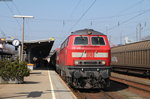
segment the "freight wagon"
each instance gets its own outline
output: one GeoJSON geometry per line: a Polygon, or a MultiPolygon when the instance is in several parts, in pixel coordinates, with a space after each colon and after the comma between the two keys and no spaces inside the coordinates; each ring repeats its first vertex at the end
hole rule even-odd
{"type": "Polygon", "coordinates": [[[146,40],[146,41],[137,42],[125,45],[114,47],[111,48],[111,55],[112,59],[111,64],[113,66],[113,70],[116,71],[128,72],[147,75],[150,76],[150,40],[146,40]]]}

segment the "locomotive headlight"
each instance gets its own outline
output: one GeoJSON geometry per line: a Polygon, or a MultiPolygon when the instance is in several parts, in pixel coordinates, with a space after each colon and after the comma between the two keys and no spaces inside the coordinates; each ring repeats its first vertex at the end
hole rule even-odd
{"type": "Polygon", "coordinates": [[[81,70],[84,71],[83,67],[81,70]]]}
{"type": "Polygon", "coordinates": [[[78,65],[79,63],[79,61],[75,61],[75,65],[78,65]]]}
{"type": "Polygon", "coordinates": [[[99,71],[99,68],[97,68],[97,71],[99,71]]]}
{"type": "Polygon", "coordinates": [[[104,65],[107,63],[105,61],[101,61],[101,64],[104,65]]]}

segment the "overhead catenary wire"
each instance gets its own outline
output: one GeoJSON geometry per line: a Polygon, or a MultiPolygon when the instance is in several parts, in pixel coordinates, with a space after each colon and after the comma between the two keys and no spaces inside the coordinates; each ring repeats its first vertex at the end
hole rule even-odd
{"type": "MultiPolygon", "coordinates": [[[[8,3],[4,2],[7,7],[12,15],[12,16],[15,15],[16,13],[14,14],[14,9],[11,8],[13,7],[10,7],[8,3]]],[[[15,5],[14,1],[11,1],[11,2],[16,10],[16,12],[21,15],[22,15],[16,4],[15,5]]],[[[17,23],[19,27],[20,28],[21,28],[20,25],[21,27],[21,23],[19,23],[19,22],[15,17],[14,19],[17,23]]],[[[27,24],[28,29],[29,28],[29,24],[27,24]]],[[[9,16],[7,16],[4,18],[8,17],[9,19],[9,16]]],[[[29,34],[31,34],[30,32],[29,34]]],[[[22,29],[20,29],[20,30],[21,30],[22,29]]],[[[4,33],[4,32],[3,31],[3,33],[4,33]]]]}
{"type": "MultiPolygon", "coordinates": [[[[13,4],[15,8],[18,13],[18,14],[22,15],[21,11],[20,10],[17,5],[16,5],[14,1],[12,1],[12,5],[13,4]]],[[[31,30],[28,22],[26,22],[28,29],[31,30]]],[[[29,32],[28,30],[28,35],[29,37],[30,35],[29,34],[32,34],[30,33],[29,32]]]]}
{"type": "MultiPolygon", "coordinates": [[[[121,22],[120,21],[118,21],[118,24],[114,25],[113,27],[109,28],[109,30],[112,30],[117,28],[120,27],[120,25],[122,25],[136,18],[136,17],[138,17],[149,11],[149,9],[148,10],[142,10],[137,12],[137,13],[139,13],[133,16],[133,17],[131,17],[126,20],[123,21],[121,22]]],[[[144,0],[140,0],[137,2],[128,7],[129,7],[120,11],[119,14],[116,15],[117,16],[117,15],[120,15],[120,13],[124,13],[124,12],[127,12],[128,10],[131,10],[132,8],[136,7],[137,5],[142,4],[144,0]]],[[[132,13],[131,14],[132,14],[132,13]]],[[[119,16],[118,16],[119,17],[119,16]]],[[[117,17],[116,18],[117,18],[117,17]]]]}
{"type": "MultiPolygon", "coordinates": [[[[139,13],[143,13],[145,10],[141,11],[138,11],[129,13],[121,14],[122,13],[123,13],[129,10],[130,9],[131,9],[136,6],[142,3],[144,0],[139,0],[139,1],[124,9],[118,12],[120,13],[117,14],[112,16],[104,17],[96,18],[90,19],[88,20],[93,20],[104,19],[108,19],[122,17],[132,15],[138,13],[139,16],[139,13]]],[[[120,24],[120,22],[118,22],[118,24],[108,29],[111,30],[114,28],[117,28],[120,24]]],[[[128,21],[132,19],[133,18],[126,20],[121,23],[121,25],[125,23],[127,22],[125,21],[128,21]]],[[[135,16],[137,16],[136,14],[135,16]]],[[[146,10],[146,11],[147,11],[148,10],[146,10]]]]}
{"type": "Polygon", "coordinates": [[[124,9],[120,11],[119,12],[117,15],[120,13],[126,12],[126,11],[130,10],[136,6],[142,3],[144,0],[139,0],[139,1],[124,9]]]}
{"type": "MultiPolygon", "coordinates": [[[[6,2],[5,3],[9,10],[12,15],[15,15],[13,11],[6,2]]],[[[18,24],[19,26],[20,24],[16,18],[15,19],[18,24]]]]}
{"type": "MultiPolygon", "coordinates": [[[[14,13],[14,12],[9,5],[5,2],[5,4],[9,10],[13,17],[14,13]]],[[[19,27],[20,25],[20,24],[16,18],[14,19],[17,23],[19,27]]],[[[4,36],[6,36],[5,34],[4,36]]],[[[8,35],[7,37],[9,37],[8,35]]]]}
{"type": "Polygon", "coordinates": [[[69,32],[77,25],[86,14],[92,7],[95,3],[97,1],[95,0],[91,3],[91,4],[87,9],[81,16],[73,25],[69,30],[69,32]]]}
{"type": "Polygon", "coordinates": [[[140,13],[144,11],[147,11],[145,10],[139,10],[141,11],[136,11],[122,14],[115,15],[103,17],[91,18],[86,20],[99,20],[108,19],[120,17],[130,16],[135,14],[140,13]]]}
{"type": "Polygon", "coordinates": [[[122,14],[120,13],[123,13],[138,5],[142,3],[144,0],[141,0],[139,1],[124,9],[118,12],[118,14],[112,16],[102,17],[90,19],[88,20],[96,20],[101,19],[105,19],[109,18],[110,20],[110,18],[119,17],[125,16],[137,13],[142,12],[140,11],[133,12],[122,14]]]}
{"type": "Polygon", "coordinates": [[[73,15],[73,14],[81,2],[83,0],[79,0],[73,9],[70,15],[71,18],[73,15]]]}
{"type": "MultiPolygon", "coordinates": [[[[115,15],[113,16],[101,17],[97,18],[85,19],[83,20],[86,21],[91,20],[95,21],[93,20],[99,20],[100,18],[100,20],[104,19],[108,19],[118,17],[130,16],[138,13],[138,14],[143,12],[144,11],[148,11],[146,10],[142,10],[140,11],[132,12],[124,14],[123,14],[116,16],[115,15]]],[[[45,22],[43,21],[50,22],[48,21],[53,22],[63,22],[61,21],[68,22],[73,22],[78,20],[76,19],[71,19],[65,20],[59,19],[55,19],[41,18],[37,18],[33,20],[30,22],[41,21],[45,22]]],[[[8,17],[9,19],[9,16],[7,16],[4,18],[8,17]]],[[[90,22],[91,22],[92,21],[90,21],[90,22]]]]}
{"type": "Polygon", "coordinates": [[[14,2],[13,0],[12,3],[16,9],[19,14],[21,15],[21,13],[19,9],[15,3],[14,2]]]}
{"type": "Polygon", "coordinates": [[[150,12],[150,9],[148,9],[134,16],[129,18],[130,19],[124,20],[126,21],[119,22],[119,26],[118,24],[108,29],[108,30],[112,30],[123,24],[124,24],[136,18],[137,17],[138,17],[148,12],[150,12]]]}
{"type": "MultiPolygon", "coordinates": [[[[100,19],[100,20],[114,18],[119,17],[130,16],[138,13],[142,13],[144,11],[148,11],[146,10],[142,10],[140,11],[132,12],[118,15],[110,16],[102,17],[92,18],[88,19],[84,19],[84,21],[93,20],[97,20],[96,21],[100,19]]],[[[33,20],[30,22],[39,21],[44,21],[42,22],[46,21],[46,22],[50,21],[53,22],[51,21],[56,22],[62,22],[62,20],[63,19],[55,19],[41,18],[37,18],[33,20]]],[[[73,22],[78,20],[76,19],[69,19],[67,20],[63,20],[63,21],[68,22],[73,22]]],[[[10,18],[10,16],[6,16],[0,15],[0,17],[3,17],[7,19],[8,18],[10,18]]],[[[92,21],[90,21],[90,22],[91,22],[92,21]]]]}
{"type": "MultiPolygon", "coordinates": [[[[106,17],[102,17],[90,19],[85,19],[85,21],[90,20],[96,20],[101,19],[110,18],[108,19],[115,17],[120,17],[130,15],[141,12],[142,11],[135,11],[137,12],[133,12],[119,15],[110,16],[106,17]]],[[[42,18],[39,19],[37,18],[32,21],[62,21],[62,18],[61,20],[59,19],[48,19],[44,18],[40,19],[42,18]]],[[[15,7],[16,8],[18,13],[20,14],[20,12],[17,6],[14,2],[12,2],[15,7]]],[[[74,22],[72,21],[78,21],[75,19],[70,20],[72,19],[67,19],[69,20],[64,20],[65,22],[70,21],[74,22]]],[[[79,1],[75,7],[73,8],[77,8],[77,7],[81,1],[82,0],[79,0],[79,1]]],[[[141,0],[136,3],[134,5],[141,3],[143,0],[141,0]]],[[[129,7],[127,8],[125,8],[127,9],[131,8],[129,7]]],[[[133,6],[133,5],[132,4],[132,6],[133,6]]],[[[123,10],[122,9],[122,11],[123,11],[123,10]]],[[[124,9],[124,10],[125,10],[125,9],[124,9]]]]}

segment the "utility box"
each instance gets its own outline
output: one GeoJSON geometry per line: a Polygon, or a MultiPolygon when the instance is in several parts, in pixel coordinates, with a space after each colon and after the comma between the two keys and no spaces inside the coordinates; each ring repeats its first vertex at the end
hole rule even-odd
{"type": "Polygon", "coordinates": [[[27,64],[28,69],[32,70],[36,67],[35,66],[34,64],[27,64]]]}

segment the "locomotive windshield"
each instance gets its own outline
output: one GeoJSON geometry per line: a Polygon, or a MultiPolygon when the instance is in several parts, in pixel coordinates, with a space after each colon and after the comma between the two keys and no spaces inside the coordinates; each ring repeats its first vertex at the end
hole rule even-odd
{"type": "Polygon", "coordinates": [[[105,45],[105,41],[104,41],[103,37],[92,37],[92,44],[95,45],[105,45]]]}
{"type": "Polygon", "coordinates": [[[77,45],[87,45],[88,43],[88,38],[86,37],[80,36],[82,37],[75,37],[75,39],[74,44],[77,45]]]}

